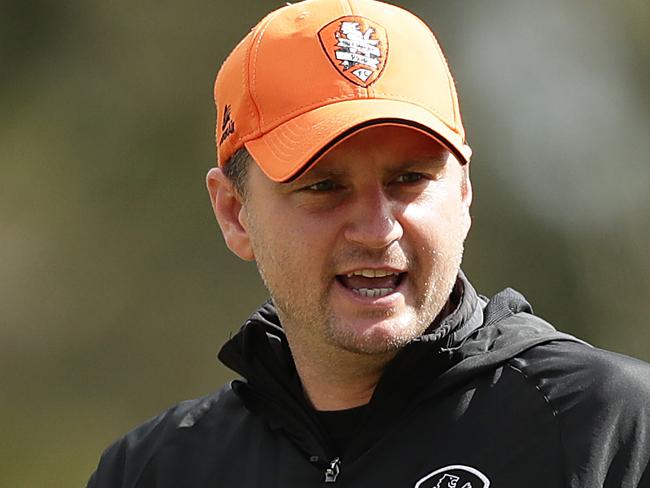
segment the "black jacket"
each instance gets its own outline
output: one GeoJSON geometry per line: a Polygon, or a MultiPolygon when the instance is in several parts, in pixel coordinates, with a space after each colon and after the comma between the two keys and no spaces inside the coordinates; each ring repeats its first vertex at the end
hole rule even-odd
{"type": "Polygon", "coordinates": [[[461,274],[456,289],[461,302],[436,328],[405,347],[387,368],[346,451],[336,453],[304,398],[286,340],[271,302],[260,308],[222,349],[218,357],[247,380],[233,382],[208,397],[181,403],[132,431],[106,450],[87,488],[190,488],[225,487],[304,488],[328,485],[344,487],[471,488],[597,488],[650,488],[650,366],[641,361],[598,349],[560,332],[533,315],[529,304],[517,292],[507,289],[488,301],[478,296],[461,274]]]}

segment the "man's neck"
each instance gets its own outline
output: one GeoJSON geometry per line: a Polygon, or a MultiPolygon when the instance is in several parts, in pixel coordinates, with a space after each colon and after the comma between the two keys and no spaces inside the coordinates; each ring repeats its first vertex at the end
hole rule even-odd
{"type": "Polygon", "coordinates": [[[325,355],[329,360],[322,362],[314,361],[314,356],[300,351],[294,351],[294,361],[306,396],[316,410],[324,411],[343,410],[367,404],[370,400],[388,362],[395,356],[396,352],[366,356],[353,353],[337,351],[336,355],[325,355]]]}

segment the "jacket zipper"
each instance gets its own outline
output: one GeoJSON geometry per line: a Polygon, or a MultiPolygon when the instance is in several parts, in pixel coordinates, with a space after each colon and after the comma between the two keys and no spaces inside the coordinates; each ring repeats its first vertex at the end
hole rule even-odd
{"type": "Polygon", "coordinates": [[[330,463],[329,467],[326,468],[325,473],[325,483],[336,483],[340,470],[340,460],[338,457],[333,459],[330,463]]]}

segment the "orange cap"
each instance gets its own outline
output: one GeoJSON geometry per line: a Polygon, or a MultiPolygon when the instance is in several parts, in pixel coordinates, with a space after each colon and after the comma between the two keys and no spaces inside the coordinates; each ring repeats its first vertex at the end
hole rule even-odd
{"type": "Polygon", "coordinates": [[[298,175],[328,149],[354,131],[371,124],[395,123],[411,126],[429,134],[447,147],[464,163],[470,159],[471,150],[466,144],[454,83],[443,54],[432,32],[419,18],[402,8],[372,0],[307,0],[275,10],[263,19],[237,46],[222,65],[215,82],[215,102],[217,106],[217,140],[218,164],[222,166],[244,145],[267,176],[274,181],[286,181],[298,175]]]}

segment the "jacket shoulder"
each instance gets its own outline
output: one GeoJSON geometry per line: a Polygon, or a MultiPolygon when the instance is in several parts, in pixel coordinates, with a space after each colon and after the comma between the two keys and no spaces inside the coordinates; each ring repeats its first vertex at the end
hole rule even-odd
{"type": "Polygon", "coordinates": [[[556,406],[559,413],[575,408],[581,402],[590,401],[592,407],[599,405],[625,404],[629,408],[650,409],[650,364],[640,360],[621,354],[593,347],[584,343],[558,340],[535,346],[513,358],[510,363],[540,385],[549,398],[556,406]]]}
{"type": "Polygon", "coordinates": [[[650,364],[640,360],[580,343],[565,341],[553,341],[532,348],[509,361],[508,365],[518,370],[542,392],[556,417],[561,441],[568,486],[574,487],[599,486],[622,486],[650,488],[650,364]]]}
{"type": "Polygon", "coordinates": [[[89,480],[86,488],[131,488],[136,486],[139,476],[156,453],[183,429],[201,430],[214,423],[214,419],[223,417],[224,412],[232,413],[241,409],[241,404],[229,384],[217,391],[204,397],[178,403],[160,414],[146,421],[127,433],[108,447],[101,456],[98,467],[89,480]]]}

